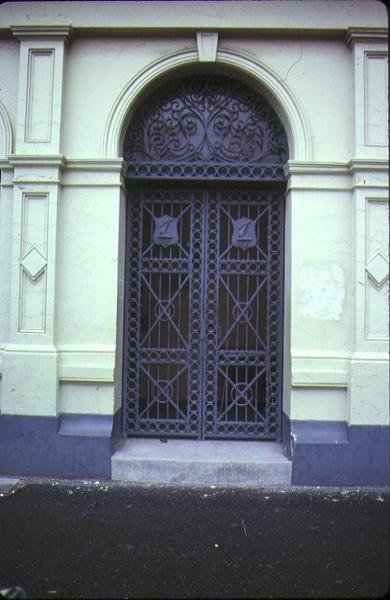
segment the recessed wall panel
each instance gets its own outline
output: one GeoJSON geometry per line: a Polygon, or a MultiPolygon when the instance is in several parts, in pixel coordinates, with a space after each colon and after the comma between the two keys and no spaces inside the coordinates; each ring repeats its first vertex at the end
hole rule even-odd
{"type": "Polygon", "coordinates": [[[22,221],[23,227],[22,231],[21,250],[22,257],[26,253],[29,248],[34,245],[38,247],[42,253],[46,255],[47,249],[47,236],[48,214],[48,198],[47,194],[37,195],[39,194],[27,194],[23,196],[22,221]]]}
{"type": "Polygon", "coordinates": [[[22,269],[21,274],[19,316],[19,331],[26,333],[44,333],[46,329],[46,273],[42,273],[35,281],[31,279],[27,273],[22,269]]]}
{"type": "Polygon", "coordinates": [[[46,329],[47,274],[48,207],[49,203],[49,194],[24,193],[22,199],[20,265],[19,314],[19,331],[27,333],[44,333],[46,329]]]}
{"type": "Polygon", "coordinates": [[[389,333],[389,308],[388,297],[389,287],[389,255],[388,251],[389,227],[388,202],[368,198],[366,202],[366,237],[365,260],[366,279],[365,336],[367,340],[387,340],[389,333]]]}
{"type": "Polygon", "coordinates": [[[371,146],[379,146],[386,145],[388,140],[387,116],[388,98],[388,92],[387,55],[384,53],[366,53],[365,60],[365,144],[371,146]]]}
{"type": "Polygon", "coordinates": [[[25,142],[51,142],[52,124],[53,81],[54,69],[54,50],[30,50],[29,58],[26,115],[25,142]]]}

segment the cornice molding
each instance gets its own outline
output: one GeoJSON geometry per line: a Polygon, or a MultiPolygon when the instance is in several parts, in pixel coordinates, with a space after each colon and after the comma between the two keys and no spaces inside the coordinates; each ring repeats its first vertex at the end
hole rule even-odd
{"type": "Polygon", "coordinates": [[[323,382],[304,382],[299,380],[297,381],[293,381],[291,384],[292,389],[322,389],[324,390],[329,389],[329,390],[333,389],[348,390],[348,383],[343,383],[323,382]]]}
{"type": "Polygon", "coordinates": [[[371,170],[387,172],[389,168],[389,164],[388,160],[380,159],[352,159],[347,162],[306,162],[290,160],[285,164],[284,171],[286,178],[292,175],[321,175],[319,176],[336,174],[345,175],[351,174],[357,171],[373,171],[371,170]]]}
{"type": "Polygon", "coordinates": [[[387,43],[388,39],[388,29],[385,27],[370,28],[356,27],[348,27],[345,39],[347,46],[353,46],[356,42],[368,44],[387,43]]]}
{"type": "Polygon", "coordinates": [[[388,184],[388,170],[389,166],[388,161],[371,159],[352,159],[348,163],[312,162],[288,161],[284,167],[284,171],[287,182],[287,191],[289,192],[294,190],[331,192],[338,191],[342,192],[349,191],[359,188],[386,188],[388,184]]]}
{"type": "Polygon", "coordinates": [[[184,25],[171,23],[165,25],[160,22],[149,21],[148,23],[107,24],[85,23],[75,22],[71,25],[56,25],[22,24],[10,25],[0,24],[0,38],[15,36],[35,38],[43,35],[52,36],[61,36],[66,29],[71,29],[70,42],[75,37],[98,37],[102,38],[113,37],[169,35],[173,36],[182,35],[192,35],[197,32],[226,34],[235,36],[244,32],[245,37],[267,37],[275,39],[275,37],[294,39],[321,39],[345,41],[348,45],[357,41],[365,41],[382,42],[386,40],[388,31],[386,27],[350,27],[332,24],[328,26],[304,26],[300,25],[280,26],[280,23],[272,23],[267,26],[253,22],[245,26],[238,20],[236,24],[190,22],[184,25]]]}
{"type": "Polygon", "coordinates": [[[348,164],[348,168],[352,173],[358,171],[369,171],[371,170],[387,172],[389,169],[389,161],[386,159],[359,159],[355,158],[350,160],[348,164]]]}
{"type": "Polygon", "coordinates": [[[66,168],[76,170],[88,170],[92,171],[101,170],[108,171],[119,172],[123,171],[125,174],[125,162],[123,158],[97,158],[79,159],[66,159],[66,168]]]}
{"type": "Polygon", "coordinates": [[[62,169],[66,166],[66,160],[65,156],[61,155],[8,155],[8,160],[11,165],[15,167],[25,166],[30,167],[43,166],[56,167],[62,169]]]}
{"type": "Polygon", "coordinates": [[[349,173],[349,163],[315,162],[306,162],[290,160],[284,165],[284,171],[286,178],[292,175],[315,175],[340,174],[345,175],[349,173]]]}
{"type": "Polygon", "coordinates": [[[48,39],[53,40],[63,40],[67,45],[71,45],[74,39],[74,32],[72,26],[70,25],[11,25],[10,28],[14,36],[21,41],[24,40],[28,40],[47,41],[48,39]]]}
{"type": "Polygon", "coordinates": [[[12,166],[26,166],[30,167],[39,166],[54,166],[66,169],[81,170],[89,170],[93,171],[100,170],[118,172],[124,168],[124,162],[123,158],[82,158],[68,159],[63,155],[23,155],[11,154],[3,161],[12,166]]]}
{"type": "Polygon", "coordinates": [[[72,377],[63,377],[59,376],[59,384],[77,384],[84,385],[82,384],[103,385],[114,385],[115,382],[113,378],[100,378],[76,377],[78,376],[72,377]]]}
{"type": "Polygon", "coordinates": [[[0,169],[2,170],[9,169],[7,170],[12,170],[13,166],[12,166],[7,158],[0,158],[0,169]]]}

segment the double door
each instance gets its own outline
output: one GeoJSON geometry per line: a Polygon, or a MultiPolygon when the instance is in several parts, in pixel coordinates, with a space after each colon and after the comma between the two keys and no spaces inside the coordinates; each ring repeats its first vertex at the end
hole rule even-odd
{"type": "Polygon", "coordinates": [[[165,186],[161,183],[139,187],[130,192],[127,226],[126,307],[125,316],[124,433],[130,435],[169,437],[279,439],[280,433],[282,321],[283,189],[226,185],[216,187],[186,183],[175,186],[165,186]]]}

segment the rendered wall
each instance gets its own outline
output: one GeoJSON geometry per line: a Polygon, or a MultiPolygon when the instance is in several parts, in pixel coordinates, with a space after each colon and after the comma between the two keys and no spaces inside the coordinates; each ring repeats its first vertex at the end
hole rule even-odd
{"type": "Polygon", "coordinates": [[[90,436],[87,416],[111,418],[121,407],[123,283],[126,194],[122,172],[121,141],[134,108],[157,80],[201,66],[246,79],[273,103],[288,132],[291,152],[287,170],[286,218],[284,391],[283,408],[288,424],[285,443],[298,461],[300,448],[317,447],[316,424],[327,433],[322,443],[339,443],[332,423],[344,423],[348,440],[348,426],[388,426],[388,295],[387,64],[386,15],[383,4],[369,0],[360,2],[246,2],[182,3],[185,9],[177,12],[175,3],[93,3],[93,10],[85,3],[7,3],[0,7],[0,63],[8,67],[0,69],[0,140],[2,179],[0,206],[0,406],[2,415],[43,416],[53,419],[59,432],[90,436]],[[207,54],[202,58],[197,32],[218,33],[216,57],[207,54]],[[74,415],[82,415],[75,426],[74,415]]]}

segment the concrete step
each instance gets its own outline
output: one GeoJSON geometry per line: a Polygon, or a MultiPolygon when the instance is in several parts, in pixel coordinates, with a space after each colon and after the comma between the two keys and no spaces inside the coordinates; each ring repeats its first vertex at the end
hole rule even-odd
{"type": "Polygon", "coordinates": [[[112,480],[142,483],[158,483],[236,485],[262,486],[267,485],[291,485],[292,464],[284,454],[282,444],[268,441],[204,441],[171,439],[164,443],[157,439],[134,439],[123,439],[112,457],[112,480]]]}

